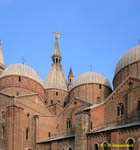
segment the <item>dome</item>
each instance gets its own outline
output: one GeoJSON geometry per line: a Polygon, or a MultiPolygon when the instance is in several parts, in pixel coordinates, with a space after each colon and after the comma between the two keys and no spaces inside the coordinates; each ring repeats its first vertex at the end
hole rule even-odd
{"type": "Polygon", "coordinates": [[[140,45],[138,46],[137,46],[131,49],[122,57],[118,63],[115,71],[115,75],[122,69],[127,66],[138,61],[140,61],[140,45]]]}
{"type": "Polygon", "coordinates": [[[83,84],[89,83],[93,83],[102,84],[109,87],[110,89],[111,87],[111,86],[108,80],[102,75],[98,73],[94,72],[87,72],[85,73],[80,75],[74,82],[72,86],[72,88],[76,87],[83,84]]]}
{"type": "Polygon", "coordinates": [[[36,73],[38,72],[36,72],[30,67],[24,64],[13,64],[9,66],[3,71],[1,76],[0,77],[1,78],[7,76],[13,75],[17,75],[27,77],[34,80],[42,85],[42,82],[38,74],[36,73]]]}

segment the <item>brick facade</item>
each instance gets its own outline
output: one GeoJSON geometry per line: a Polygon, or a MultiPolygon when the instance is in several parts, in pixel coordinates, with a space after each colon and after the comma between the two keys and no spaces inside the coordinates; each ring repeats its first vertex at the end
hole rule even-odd
{"type": "MultiPolygon", "coordinates": [[[[113,92],[111,88],[108,84],[99,81],[94,83],[89,80],[89,83],[82,83],[77,86],[72,89],[74,83],[72,70],[71,69],[68,78],[68,83],[65,87],[66,80],[63,79],[62,68],[60,70],[59,75],[63,82],[63,87],[57,88],[61,84],[60,80],[55,78],[56,86],[54,86],[53,80],[51,83],[55,88],[44,88],[44,86],[28,76],[13,74],[6,76],[0,77],[0,150],[104,150],[131,150],[127,147],[120,147],[127,144],[130,145],[134,144],[132,150],[140,150],[140,80],[139,76],[140,74],[139,70],[140,60],[121,69],[114,77],[114,88],[113,92]],[[109,147],[104,148],[105,145],[109,147]]],[[[58,41],[56,42],[53,58],[53,63],[61,63],[61,56],[58,50],[58,41]]],[[[58,76],[54,67],[53,70],[56,74],[52,77],[58,76]]],[[[60,64],[52,66],[55,67],[60,66],[60,64]]],[[[25,71],[29,73],[29,69],[25,71]]],[[[52,79],[50,74],[49,79],[52,79]]],[[[49,82],[48,79],[46,84],[49,82]]],[[[1,70],[1,72],[5,70],[1,70]]]]}

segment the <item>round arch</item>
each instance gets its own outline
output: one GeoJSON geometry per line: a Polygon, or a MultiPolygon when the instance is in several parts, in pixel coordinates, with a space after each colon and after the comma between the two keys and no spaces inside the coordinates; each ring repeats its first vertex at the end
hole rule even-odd
{"type": "Polygon", "coordinates": [[[69,146],[67,150],[73,150],[72,146],[69,146]]]}
{"type": "Polygon", "coordinates": [[[129,137],[126,141],[127,144],[129,140],[132,139],[135,144],[135,139],[133,137],[129,137]]]}
{"type": "Polygon", "coordinates": [[[94,146],[94,150],[99,150],[99,143],[95,143],[94,146]]]}
{"type": "Polygon", "coordinates": [[[29,147],[24,150],[33,150],[33,149],[29,147]]]}
{"type": "Polygon", "coordinates": [[[128,146],[128,150],[134,150],[134,147],[135,139],[131,137],[129,137],[126,141],[127,144],[130,145],[134,145],[132,146],[128,146]]]}
{"type": "Polygon", "coordinates": [[[103,141],[105,142],[102,142],[103,147],[101,148],[104,150],[108,150],[109,148],[107,145],[109,144],[108,141],[103,141]],[[106,146],[105,147],[105,145],[106,145],[106,146]]]}
{"type": "Polygon", "coordinates": [[[64,147],[62,147],[62,150],[66,150],[66,148],[64,147]]]}

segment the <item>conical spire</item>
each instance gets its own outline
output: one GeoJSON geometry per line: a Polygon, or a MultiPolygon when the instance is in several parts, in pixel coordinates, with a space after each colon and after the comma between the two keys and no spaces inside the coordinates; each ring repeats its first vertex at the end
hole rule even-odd
{"type": "Polygon", "coordinates": [[[59,89],[67,91],[67,83],[64,72],[63,71],[61,64],[61,59],[62,59],[59,48],[58,41],[58,37],[59,33],[57,31],[56,36],[56,38],[54,50],[52,57],[53,63],[46,79],[44,85],[45,89],[59,89]]]}
{"type": "Polygon", "coordinates": [[[68,79],[68,89],[71,90],[73,82],[74,75],[73,74],[72,69],[71,67],[69,72],[68,79]]]}
{"type": "Polygon", "coordinates": [[[59,48],[58,40],[59,34],[59,32],[56,32],[56,38],[54,50],[52,57],[53,62],[56,63],[60,63],[62,59],[59,48]]]}
{"type": "Polygon", "coordinates": [[[74,77],[72,70],[72,69],[71,67],[69,73],[68,77],[74,77]]]}

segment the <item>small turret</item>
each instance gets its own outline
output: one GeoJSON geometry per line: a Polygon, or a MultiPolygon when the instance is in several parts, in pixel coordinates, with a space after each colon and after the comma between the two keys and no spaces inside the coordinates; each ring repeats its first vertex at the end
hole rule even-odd
{"type": "Polygon", "coordinates": [[[68,79],[68,88],[70,91],[73,83],[74,74],[73,76],[72,68],[71,67],[69,72],[68,79]]]}

